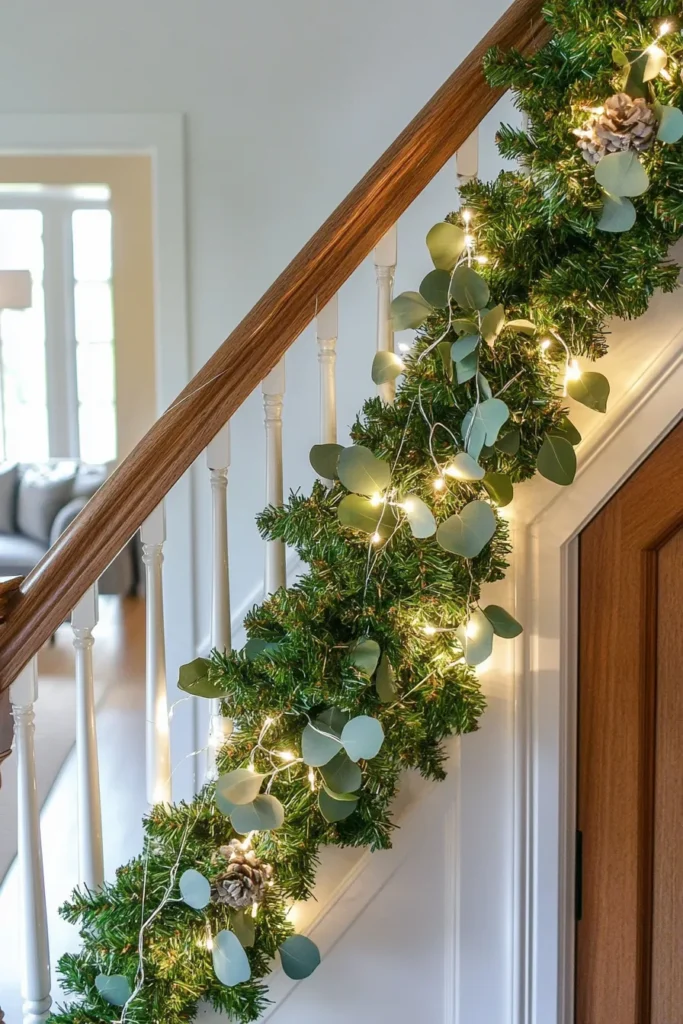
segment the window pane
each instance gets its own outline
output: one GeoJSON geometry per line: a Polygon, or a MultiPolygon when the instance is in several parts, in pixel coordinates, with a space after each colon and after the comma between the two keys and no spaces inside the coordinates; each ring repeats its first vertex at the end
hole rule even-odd
{"type": "Polygon", "coordinates": [[[101,403],[96,405],[79,405],[79,416],[80,455],[83,460],[89,463],[101,463],[111,461],[116,458],[116,424],[115,409],[113,405],[101,403]]]}
{"type": "Polygon", "coordinates": [[[113,404],[115,396],[114,379],[114,358],[113,345],[108,343],[85,345],[81,344],[77,345],[77,366],[78,398],[80,403],[88,405],[113,404]]]}
{"type": "Polygon", "coordinates": [[[72,215],[74,276],[77,281],[108,281],[112,275],[111,230],[111,214],[109,210],[77,210],[72,215]]]}
{"type": "Polygon", "coordinates": [[[31,461],[47,458],[49,450],[48,427],[46,403],[45,329],[44,296],[42,287],[34,281],[33,290],[33,308],[24,311],[7,310],[0,312],[0,333],[2,352],[4,395],[3,394],[4,421],[7,449],[5,458],[31,461]]]}
{"type": "Polygon", "coordinates": [[[7,443],[6,458],[13,461],[43,461],[49,457],[47,411],[45,405],[17,403],[6,396],[5,419],[7,443]]]}
{"type": "Polygon", "coordinates": [[[43,269],[42,214],[37,210],[0,210],[0,269],[29,269],[35,278],[42,279],[43,269]]]}
{"type": "Polygon", "coordinates": [[[76,338],[79,343],[94,343],[111,342],[113,338],[113,319],[111,285],[102,283],[86,283],[80,282],[75,285],[75,318],[76,338]]]}

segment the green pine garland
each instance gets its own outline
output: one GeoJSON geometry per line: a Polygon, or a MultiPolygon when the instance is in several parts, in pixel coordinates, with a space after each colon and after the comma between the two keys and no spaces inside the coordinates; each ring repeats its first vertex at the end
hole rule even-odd
{"type": "MultiPolygon", "coordinates": [[[[76,891],[61,913],[82,930],[83,950],[59,962],[64,988],[78,999],[49,1018],[55,1024],[99,1024],[121,1020],[121,1007],[108,1003],[94,986],[97,976],[119,976],[136,985],[141,919],[163,905],[143,936],[144,982],[124,1013],[128,1024],[177,1024],[192,1020],[201,999],[241,1022],[257,1021],[268,1001],[263,980],[281,944],[293,932],[285,914],[290,901],[310,896],[322,844],[387,848],[392,838],[391,806],[403,769],[414,768],[432,780],[444,778],[444,742],[450,734],[474,731],[486,703],[453,631],[473,613],[483,584],[503,577],[509,549],[505,519],[498,516],[494,538],[472,559],[449,554],[434,538],[416,539],[398,509],[399,528],[379,544],[368,544],[368,534],[340,525],[337,510],[349,491],[337,481],[330,489],[317,482],[308,496],[292,495],[285,508],[269,508],[258,518],[261,533],[293,546],[310,570],[294,587],[280,591],[247,616],[249,638],[268,642],[268,649],[213,655],[208,672],[190,668],[189,687],[225,695],[225,710],[240,727],[218,756],[221,774],[252,764],[263,773],[273,770],[267,750],[294,753],[294,764],[281,763],[270,792],[286,809],[283,827],[257,833],[255,849],[273,868],[273,885],[256,916],[252,945],[244,936],[245,920],[215,901],[197,911],[179,899],[178,878],[189,868],[215,878],[215,852],[236,836],[229,818],[217,807],[212,784],[190,803],[154,808],[146,820],[145,854],[128,863],[100,892],[76,891]],[[304,726],[325,708],[381,720],[385,739],[377,757],[361,762],[362,782],[353,814],[332,824],[319,812],[320,773],[298,760],[304,726]],[[206,938],[231,927],[244,937],[252,979],[227,988],[215,975],[206,938]],[[354,646],[367,637],[379,644],[381,679],[358,659],[354,646]]],[[[455,305],[426,315],[393,405],[370,399],[352,430],[352,440],[391,465],[391,495],[420,497],[441,524],[473,501],[499,496],[502,475],[514,485],[532,476],[548,436],[575,443],[558,380],[566,343],[572,355],[596,358],[605,353],[609,318],[641,316],[656,288],[672,291],[680,273],[667,254],[683,230],[683,145],[657,145],[641,158],[652,184],[636,201],[637,221],[625,234],[596,230],[604,197],[572,134],[592,108],[623,87],[623,71],[613,63],[613,50],[641,51],[657,37],[661,18],[675,18],[680,4],[665,0],[553,0],[545,10],[556,36],[536,57],[491,52],[485,66],[491,85],[512,88],[529,119],[526,131],[503,126],[498,139],[502,155],[523,161],[523,171],[502,173],[492,184],[475,182],[463,188],[463,201],[473,214],[474,252],[487,254],[489,262],[479,269],[509,319],[533,321],[534,331],[504,328],[491,347],[481,342],[473,376],[450,359],[451,342],[468,335],[451,322],[473,314],[455,305]],[[484,482],[445,479],[440,490],[433,489],[438,467],[447,466],[461,445],[463,416],[485,396],[485,384],[507,404],[510,416],[496,444],[485,447],[480,458],[488,476],[484,482]]],[[[682,106],[683,38],[676,27],[658,42],[669,56],[669,79],[659,76],[649,85],[651,100],[682,106]]]]}

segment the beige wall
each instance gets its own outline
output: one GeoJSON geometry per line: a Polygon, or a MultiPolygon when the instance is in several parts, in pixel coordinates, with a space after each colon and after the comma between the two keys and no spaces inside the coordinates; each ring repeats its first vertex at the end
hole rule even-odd
{"type": "Polygon", "coordinates": [[[38,183],[54,185],[105,184],[110,187],[113,227],[113,267],[118,459],[127,455],[156,418],[155,385],[154,295],[151,162],[147,156],[0,156],[0,183],[38,183]]]}

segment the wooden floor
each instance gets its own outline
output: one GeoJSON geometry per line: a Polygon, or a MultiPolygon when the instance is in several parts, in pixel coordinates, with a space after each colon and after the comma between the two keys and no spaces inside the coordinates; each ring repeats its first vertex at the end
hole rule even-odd
{"type": "MultiPolygon", "coordinates": [[[[140,821],[146,809],[144,786],[144,601],[102,599],[101,620],[95,635],[95,671],[98,699],[97,717],[106,877],[112,878],[116,868],[140,850],[142,833],[140,821]]],[[[77,883],[77,858],[76,765],[69,748],[73,745],[73,656],[69,626],[61,627],[55,645],[42,651],[39,661],[39,699],[37,707],[37,756],[40,794],[48,794],[43,806],[41,826],[53,974],[58,956],[79,946],[77,931],[60,919],[56,911],[77,883]],[[63,726],[66,719],[72,728],[63,726]]],[[[0,890],[0,1004],[9,1023],[18,1024],[21,1020],[18,874],[13,863],[0,890]]],[[[12,757],[3,766],[3,788],[0,792],[0,833],[5,850],[15,842],[16,823],[15,774],[12,757]]],[[[53,981],[53,1000],[60,1001],[57,985],[53,981]]]]}

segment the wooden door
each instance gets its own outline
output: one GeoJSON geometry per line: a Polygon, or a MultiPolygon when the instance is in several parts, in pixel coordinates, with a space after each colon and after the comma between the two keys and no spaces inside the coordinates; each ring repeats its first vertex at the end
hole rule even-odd
{"type": "Polygon", "coordinates": [[[582,834],[582,908],[577,930],[577,1024],[683,1024],[683,423],[674,430],[588,526],[580,537],[579,743],[578,748],[578,828],[582,834]]]}

